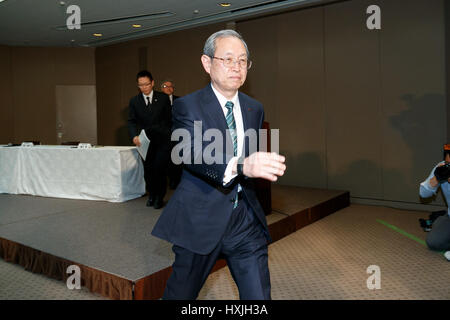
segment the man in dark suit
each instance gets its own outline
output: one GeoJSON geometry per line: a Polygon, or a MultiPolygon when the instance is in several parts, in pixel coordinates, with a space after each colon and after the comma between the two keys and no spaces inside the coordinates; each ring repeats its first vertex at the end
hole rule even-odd
{"type": "Polygon", "coordinates": [[[141,142],[139,139],[141,129],[144,130],[150,142],[149,148],[144,163],[144,177],[146,184],[146,188],[149,195],[147,206],[152,206],[156,209],[160,208],[164,205],[163,201],[166,191],[167,182],[166,181],[167,168],[170,157],[171,110],[170,101],[167,95],[153,90],[154,85],[154,81],[150,72],[145,70],[138,73],[136,78],[140,94],[130,99],[128,123],[129,133],[135,145],[140,146],[141,142]]]}
{"type": "Polygon", "coordinates": [[[161,87],[161,91],[168,95],[171,103],[172,106],[173,104],[175,99],[179,98],[180,97],[173,94],[175,89],[174,82],[170,80],[166,80],[162,82],[161,87]]]}
{"type": "Polygon", "coordinates": [[[173,132],[187,132],[190,139],[182,140],[183,172],[181,181],[153,229],[152,234],[173,243],[175,258],[173,269],[164,293],[163,299],[196,299],[199,292],[218,258],[224,257],[238,288],[241,299],[270,299],[270,277],[268,267],[268,243],[270,238],[263,210],[255,194],[253,178],[263,178],[275,182],[285,171],[284,157],[274,153],[260,152],[250,153],[249,143],[244,143],[244,131],[258,131],[262,126],[264,115],[262,105],[257,101],[238,91],[246,79],[247,71],[251,66],[247,46],[241,36],[233,30],[222,30],[211,35],[206,42],[201,60],[204,69],[210,75],[211,83],[204,88],[176,100],[173,109],[173,132]],[[208,153],[210,142],[194,134],[212,133],[209,129],[219,133],[226,150],[211,151],[214,162],[201,158],[208,153]]]}
{"type": "MultiPolygon", "coordinates": [[[[182,166],[174,164],[173,161],[169,160],[168,171],[169,186],[172,190],[176,188],[181,178],[182,166]]],[[[161,83],[161,91],[168,95],[172,106],[174,102],[179,96],[174,95],[175,86],[172,80],[167,79],[161,83]]],[[[172,147],[176,146],[176,142],[172,142],[172,147]]]]}

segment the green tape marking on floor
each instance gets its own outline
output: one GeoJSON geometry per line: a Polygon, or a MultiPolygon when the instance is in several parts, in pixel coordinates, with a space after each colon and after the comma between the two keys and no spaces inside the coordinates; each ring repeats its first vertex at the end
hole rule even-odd
{"type": "Polygon", "coordinates": [[[426,245],[425,241],[421,239],[416,237],[417,236],[412,235],[401,229],[382,220],[378,219],[376,221],[386,226],[411,239],[425,246],[427,246],[426,245]]]}
{"type": "MultiPolygon", "coordinates": [[[[421,244],[425,246],[427,246],[425,241],[413,235],[408,233],[405,231],[401,229],[382,220],[378,219],[376,221],[399,233],[421,244]]],[[[445,251],[444,251],[439,252],[444,255],[445,251]]]]}

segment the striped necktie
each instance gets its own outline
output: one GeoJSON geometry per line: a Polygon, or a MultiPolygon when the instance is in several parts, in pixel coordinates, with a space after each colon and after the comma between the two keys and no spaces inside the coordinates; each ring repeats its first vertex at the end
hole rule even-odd
{"type": "Polygon", "coordinates": [[[228,110],[226,117],[226,121],[229,128],[233,143],[234,155],[235,156],[237,156],[237,139],[236,126],[234,117],[233,112],[233,106],[234,106],[233,102],[229,101],[227,101],[225,105],[225,106],[228,110]]]}
{"type": "MultiPolygon", "coordinates": [[[[228,110],[226,117],[226,121],[229,128],[230,132],[233,142],[234,156],[237,156],[237,147],[238,149],[237,141],[237,137],[236,126],[234,117],[233,112],[233,106],[234,106],[233,102],[229,101],[227,101],[225,105],[225,106],[228,110]]],[[[237,208],[238,202],[238,196],[237,194],[235,200],[234,198],[234,202],[233,209],[237,208]]],[[[242,191],[241,190],[241,186],[239,184],[238,186],[238,192],[242,191]]]]}

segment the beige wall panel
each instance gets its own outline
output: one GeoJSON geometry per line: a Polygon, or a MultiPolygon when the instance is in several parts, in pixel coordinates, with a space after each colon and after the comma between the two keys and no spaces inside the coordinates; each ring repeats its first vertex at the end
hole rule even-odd
{"type": "Polygon", "coordinates": [[[278,101],[278,68],[277,33],[278,17],[274,16],[237,23],[236,26],[237,31],[241,33],[245,40],[249,48],[250,54],[250,58],[253,62],[253,67],[249,70],[246,82],[241,89],[241,91],[253,97],[263,103],[265,114],[265,120],[269,122],[271,128],[280,128],[278,101]]]}
{"type": "Polygon", "coordinates": [[[323,45],[323,8],[315,8],[282,15],[278,16],[278,71],[277,94],[280,128],[280,153],[286,156],[288,168],[285,175],[278,181],[283,184],[323,188],[327,188],[326,159],[326,139],[324,95],[324,68],[323,45]]]}
{"type": "Polygon", "coordinates": [[[54,80],[56,85],[95,85],[95,48],[51,48],[55,64],[55,78],[54,80]]]}
{"type": "Polygon", "coordinates": [[[122,100],[122,70],[127,68],[122,66],[124,63],[133,68],[133,64],[138,62],[131,59],[128,61],[123,61],[122,56],[125,50],[121,50],[116,46],[102,47],[96,49],[96,76],[97,98],[97,113],[98,143],[101,145],[113,145],[130,144],[127,131],[123,128],[126,122],[127,115],[124,103],[122,100]]]}
{"type": "Polygon", "coordinates": [[[83,143],[89,143],[93,145],[97,145],[97,128],[96,105],[96,89],[94,85],[55,85],[56,110],[57,140],[58,144],[70,141],[79,141],[83,143]]]}
{"type": "Polygon", "coordinates": [[[56,144],[56,131],[55,86],[59,84],[95,84],[95,63],[94,56],[95,48],[50,48],[28,47],[2,47],[0,49],[0,75],[0,93],[0,122],[6,121],[4,125],[0,123],[0,143],[13,141],[19,143],[25,140],[38,140],[45,144],[56,144]]]}
{"type": "MultiPolygon", "coordinates": [[[[445,29],[444,33],[445,37],[445,60],[446,68],[445,72],[446,76],[445,80],[446,82],[446,104],[447,120],[447,124],[450,123],[450,99],[447,98],[450,93],[450,1],[444,1],[444,19],[445,29]]],[[[447,136],[446,141],[450,143],[450,131],[447,127],[447,136]]]]}
{"type": "Polygon", "coordinates": [[[157,88],[160,92],[160,83],[166,78],[171,78],[176,84],[175,94],[182,96],[202,88],[209,83],[209,77],[202,67],[200,59],[203,51],[203,47],[206,40],[211,34],[224,28],[225,24],[216,24],[214,25],[180,31],[154,37],[146,39],[149,50],[149,66],[156,81],[157,88]]]}
{"type": "Polygon", "coordinates": [[[11,48],[6,46],[0,46],[0,144],[6,144],[10,142],[14,142],[14,126],[13,99],[11,77],[12,62],[11,61],[11,48]]]}
{"type": "Polygon", "coordinates": [[[155,90],[161,91],[160,85],[167,77],[174,81],[176,86],[175,91],[175,95],[184,95],[198,89],[195,85],[191,87],[189,80],[194,81],[204,74],[200,61],[202,46],[201,41],[196,41],[195,45],[190,43],[189,31],[185,31],[184,33],[180,32],[171,33],[166,35],[157,36],[146,42],[149,49],[150,59],[149,67],[155,79],[155,90]]]}
{"type": "Polygon", "coordinates": [[[329,189],[339,189],[350,190],[352,197],[377,198],[382,197],[381,162],[381,153],[382,145],[380,124],[381,120],[379,96],[380,92],[379,57],[379,32],[368,30],[366,26],[366,8],[378,1],[354,1],[335,4],[325,7],[325,83],[326,91],[325,95],[327,115],[326,120],[327,144],[328,184],[329,189]]]}
{"type": "Polygon", "coordinates": [[[55,107],[55,95],[54,90],[55,68],[54,60],[52,55],[51,49],[46,48],[12,47],[13,76],[12,78],[14,101],[14,122],[15,140],[21,142],[24,140],[38,140],[45,144],[56,144],[55,107]]]}
{"type": "MultiPolygon", "coordinates": [[[[128,104],[131,97],[139,93],[136,80],[136,74],[140,71],[139,64],[139,50],[140,46],[138,41],[134,41],[127,44],[122,44],[117,47],[118,57],[118,65],[120,68],[118,76],[121,83],[121,88],[120,111],[124,108],[128,108],[128,104]]],[[[118,117],[121,119],[123,117],[118,117]]]]}
{"type": "Polygon", "coordinates": [[[441,0],[390,0],[381,2],[382,14],[381,49],[381,69],[382,91],[381,96],[383,117],[382,128],[383,148],[381,152],[383,160],[384,199],[389,200],[415,202],[419,201],[418,193],[419,183],[426,178],[435,164],[442,159],[442,146],[446,138],[447,118],[445,104],[444,7],[441,0]]]}
{"type": "Polygon", "coordinates": [[[120,54],[120,69],[121,91],[121,96],[119,108],[111,117],[115,120],[111,122],[118,124],[117,130],[114,130],[115,143],[120,145],[124,144],[130,146],[131,142],[128,132],[127,122],[129,101],[131,97],[137,95],[139,91],[136,80],[136,75],[139,71],[139,46],[134,43],[131,47],[122,46],[119,50],[120,54]]]}

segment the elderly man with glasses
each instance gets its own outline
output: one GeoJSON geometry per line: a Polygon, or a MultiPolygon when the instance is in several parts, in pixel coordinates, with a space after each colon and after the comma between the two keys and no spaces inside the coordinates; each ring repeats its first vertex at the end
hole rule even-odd
{"type": "MultiPolygon", "coordinates": [[[[152,234],[173,243],[173,249],[175,256],[172,272],[163,295],[163,299],[196,299],[202,287],[217,259],[224,258],[238,287],[241,299],[271,299],[271,289],[268,265],[268,242],[271,240],[263,210],[256,196],[253,178],[262,178],[272,181],[283,175],[286,168],[283,156],[272,153],[258,151],[250,154],[250,149],[244,138],[247,130],[257,131],[262,127],[264,115],[262,104],[238,90],[245,82],[248,69],[252,67],[247,46],[240,34],[232,30],[222,30],[211,35],[206,41],[201,59],[204,70],[209,74],[211,81],[205,88],[182,97],[176,100],[173,107],[173,128],[190,132],[191,139],[188,143],[190,157],[183,160],[183,173],[180,183],[153,229],[152,234]],[[221,133],[220,138],[226,150],[216,150],[217,161],[198,161],[198,133],[209,129],[221,133]]],[[[210,141],[201,140],[201,151],[207,151],[210,141]]]]}
{"type": "MultiPolygon", "coordinates": [[[[176,164],[172,161],[169,161],[168,168],[168,173],[169,185],[170,189],[175,189],[180,181],[182,172],[182,166],[176,164]]],[[[174,95],[175,86],[172,80],[167,79],[161,83],[161,91],[168,95],[172,106],[175,99],[179,98],[179,96],[174,95]]],[[[172,149],[176,144],[176,142],[172,142],[172,149]]]]}

